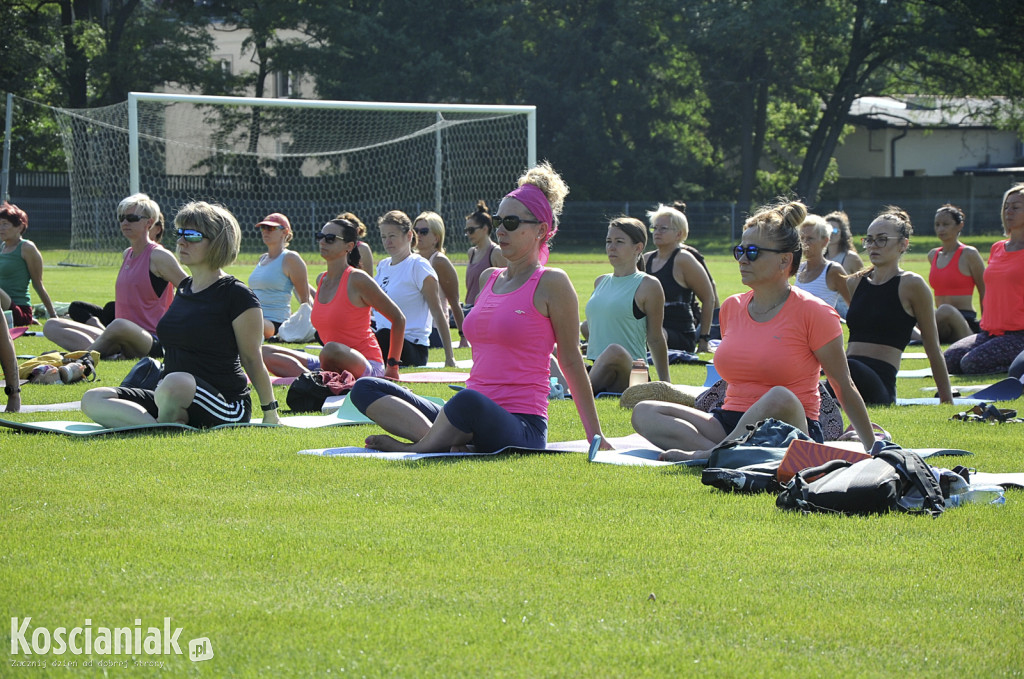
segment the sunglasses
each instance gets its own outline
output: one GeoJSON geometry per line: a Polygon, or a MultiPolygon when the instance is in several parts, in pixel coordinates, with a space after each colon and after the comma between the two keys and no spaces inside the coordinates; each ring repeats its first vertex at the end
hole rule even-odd
{"type": "Polygon", "coordinates": [[[525,220],[513,215],[504,217],[498,216],[492,216],[492,227],[496,229],[504,225],[505,230],[509,232],[515,231],[522,223],[538,224],[543,223],[537,220],[525,220]]]}
{"type": "Polygon", "coordinates": [[[280,225],[272,224],[259,224],[255,227],[265,232],[274,230],[283,229],[284,227],[280,225]]]}
{"type": "Polygon", "coordinates": [[[130,223],[136,223],[143,220],[147,219],[147,217],[143,215],[131,214],[119,215],[119,221],[126,221],[130,223]]]}
{"type": "Polygon", "coordinates": [[[475,226],[471,227],[466,227],[465,231],[465,235],[470,236],[478,230],[485,227],[479,226],[475,226]]]}
{"type": "Polygon", "coordinates": [[[862,246],[866,248],[874,246],[881,248],[885,248],[890,238],[886,235],[882,235],[877,237],[868,236],[861,239],[862,246]]]}
{"type": "Polygon", "coordinates": [[[321,232],[315,234],[316,241],[324,241],[328,244],[333,244],[339,238],[338,234],[328,234],[321,232]]]}
{"type": "Polygon", "coordinates": [[[415,228],[417,229],[413,229],[417,234],[421,236],[425,236],[429,234],[431,229],[427,228],[415,228]]]}
{"type": "Polygon", "coordinates": [[[735,259],[739,261],[742,256],[746,255],[748,261],[753,262],[757,260],[761,252],[785,253],[789,251],[762,247],[752,244],[746,246],[738,245],[734,247],[732,251],[735,259]]]}
{"type": "Polygon", "coordinates": [[[198,243],[208,236],[199,231],[191,229],[177,229],[176,232],[178,237],[189,243],[198,243]]]}

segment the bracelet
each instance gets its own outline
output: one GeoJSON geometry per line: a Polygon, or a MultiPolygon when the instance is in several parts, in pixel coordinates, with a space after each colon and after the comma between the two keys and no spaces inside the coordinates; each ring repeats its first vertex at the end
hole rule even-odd
{"type": "Polygon", "coordinates": [[[20,386],[5,385],[4,390],[5,393],[8,397],[21,392],[20,386]]]}
{"type": "Polygon", "coordinates": [[[267,412],[279,409],[279,403],[276,399],[265,405],[261,405],[262,412],[267,412]]]}
{"type": "Polygon", "coordinates": [[[710,341],[712,335],[708,334],[701,334],[703,335],[699,335],[699,340],[704,341],[710,341]]]}
{"type": "Polygon", "coordinates": [[[460,337],[465,338],[465,335],[463,330],[462,329],[458,329],[458,333],[460,337]]]}
{"type": "Polygon", "coordinates": [[[400,362],[399,360],[392,357],[387,358],[387,365],[390,366],[395,367],[400,366],[400,362]]]}

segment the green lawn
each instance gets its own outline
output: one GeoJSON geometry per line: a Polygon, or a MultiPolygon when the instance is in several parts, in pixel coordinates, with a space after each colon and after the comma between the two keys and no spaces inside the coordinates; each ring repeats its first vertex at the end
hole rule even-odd
{"type": "MultiPolygon", "coordinates": [[[[862,518],[804,516],[775,509],[773,496],[731,496],[701,486],[696,469],[641,469],[591,465],[579,454],[420,463],[328,459],[295,455],[298,449],[357,444],[376,428],[362,426],[308,431],[258,429],[87,440],[0,432],[0,529],[0,606],[7,649],[12,636],[7,617],[32,617],[30,628],[91,627],[161,627],[167,615],[181,631],[182,656],[9,655],[0,676],[119,674],[120,668],[83,667],[91,659],[125,661],[133,677],[161,674],[153,668],[133,667],[136,660],[164,662],[163,675],[468,676],[1021,676],[1024,664],[1024,493],[1011,492],[1004,507],[964,506],[935,520],[902,515],[862,518]],[[215,656],[205,663],[189,662],[187,641],[209,637],[215,656]],[[16,668],[14,661],[45,661],[44,675],[16,668]],[[57,659],[78,663],[71,671],[51,666],[57,659]]],[[[1024,471],[1024,425],[991,426],[948,421],[957,406],[871,410],[871,416],[905,445],[963,447],[976,452],[969,464],[983,471],[1024,471]]],[[[55,301],[111,299],[115,270],[47,267],[44,280],[55,301]]],[[[556,254],[552,264],[566,266],[585,302],[597,274],[609,270],[602,254],[556,254]]],[[[551,405],[551,439],[579,439],[584,435],[571,401],[551,405]]],[[[25,403],[75,401],[86,386],[27,385],[25,403]]],[[[710,262],[723,297],[741,290],[732,258],[716,255],[710,262]]],[[[628,412],[603,399],[598,408],[607,435],[630,433],[628,412]]],[[[118,384],[130,362],[104,362],[98,367],[102,385],[118,384]]],[[[3,415],[16,420],[85,419],[73,412],[3,415]]],[[[701,383],[703,368],[672,366],[674,381],[701,383]]],[[[37,353],[48,347],[42,337],[17,340],[18,353],[37,353]]],[[[916,397],[929,380],[901,380],[900,395],[916,397]]],[[[909,269],[926,270],[922,246],[905,261],[909,269]]],[[[448,387],[424,385],[419,393],[446,397],[448,387]]],[[[316,257],[306,256],[313,274],[322,270],[316,257]]],[[[244,280],[252,264],[231,270],[244,280]]]]}

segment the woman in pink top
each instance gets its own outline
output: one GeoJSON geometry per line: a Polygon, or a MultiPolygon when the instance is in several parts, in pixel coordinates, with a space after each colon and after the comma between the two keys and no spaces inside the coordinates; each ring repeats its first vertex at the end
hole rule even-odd
{"type": "Polygon", "coordinates": [[[442,407],[384,380],[365,378],[357,381],[350,396],[354,405],[392,435],[413,441],[409,444],[387,435],[368,436],[366,446],[380,450],[428,452],[471,447],[479,452],[492,452],[508,446],[544,448],[547,442],[547,398],[549,390],[549,356],[557,343],[560,368],[568,381],[588,440],[602,433],[578,341],[578,297],[567,275],[562,270],[546,268],[548,242],[557,230],[557,222],[568,187],[549,164],[544,163],[529,170],[519,181],[519,187],[504,198],[492,223],[508,268],[487,270],[480,276],[481,290],[471,315],[466,319],[465,332],[472,346],[474,364],[465,390],[459,391],[442,407]]]}
{"type": "Polygon", "coordinates": [[[1002,221],[1006,240],[996,242],[991,248],[988,265],[984,272],[985,295],[981,321],[981,332],[961,339],[947,349],[944,355],[949,374],[974,374],[1006,372],[1013,361],[1024,349],[1024,183],[1018,183],[1009,189],[1004,196],[1002,207],[1002,221]]]}
{"type": "Polygon", "coordinates": [[[311,370],[347,371],[356,377],[373,376],[398,379],[398,360],[390,360],[385,364],[381,349],[370,327],[370,310],[376,309],[391,321],[396,330],[390,337],[392,355],[401,355],[404,341],[405,316],[397,306],[359,265],[361,254],[358,244],[358,227],[348,219],[336,218],[324,225],[316,236],[322,256],[328,265],[327,271],[319,276],[310,319],[324,347],[318,356],[276,345],[264,344],[261,349],[264,362],[270,372],[280,376],[296,376],[311,370]]]}
{"type": "Polygon", "coordinates": [[[792,424],[820,442],[823,437],[818,421],[820,402],[818,389],[820,369],[825,371],[866,450],[875,441],[866,407],[851,378],[843,348],[843,334],[837,312],[822,300],[790,285],[790,279],[799,268],[801,249],[798,230],[806,215],[806,209],[799,201],[764,207],[745,223],[741,244],[734,249],[743,283],[752,291],[732,296],[722,304],[720,316],[723,339],[716,354],[715,367],[728,384],[724,406],[709,413],[676,404],[645,400],[635,406],[631,420],[637,432],[664,449],[663,460],[705,460],[719,443],[745,433],[747,425],[771,417],[792,424]]]}
{"type": "MultiPolygon", "coordinates": [[[[159,205],[146,194],[135,194],[122,200],[116,211],[121,229],[131,246],[125,250],[115,286],[114,320],[105,326],[96,318],[85,324],[62,318],[49,319],[44,327],[44,335],[66,351],[90,350],[99,352],[102,357],[140,358],[144,356],[163,357],[163,352],[155,333],[157,324],[171,303],[174,291],[186,275],[175,256],[152,239],[158,224],[163,225],[159,205]]],[[[162,235],[161,225],[158,233],[162,235]]]]}

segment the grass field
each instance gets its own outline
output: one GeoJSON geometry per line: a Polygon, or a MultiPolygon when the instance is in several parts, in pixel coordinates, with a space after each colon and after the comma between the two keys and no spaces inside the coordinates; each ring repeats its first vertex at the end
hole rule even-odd
{"type": "MultiPolygon", "coordinates": [[[[416,464],[296,456],[298,449],[359,444],[373,426],[309,430],[262,429],[91,439],[0,433],[0,529],[0,611],[8,650],[13,636],[6,619],[32,617],[30,629],[67,627],[161,627],[170,616],[184,655],[8,655],[0,676],[179,676],[670,676],[1020,676],[1024,669],[1024,493],[1010,492],[1004,507],[966,506],[934,520],[903,515],[857,518],[799,515],[775,509],[773,496],[731,496],[701,486],[697,469],[591,466],[580,453],[416,464]],[[208,637],[215,656],[206,662],[189,662],[187,641],[208,637]],[[16,667],[34,661],[47,669],[16,667]]],[[[967,464],[983,471],[1024,471],[1024,425],[992,426],[948,421],[959,407],[871,408],[871,416],[906,446],[964,447],[976,453],[967,464]]],[[[54,301],[111,299],[115,269],[46,268],[45,281],[54,301]]],[[[585,302],[596,276],[609,269],[602,254],[556,254],[552,263],[567,268],[585,302]]],[[[551,403],[551,440],[582,439],[583,433],[571,401],[551,403]]],[[[81,398],[85,385],[26,385],[24,403],[62,402],[81,398]]],[[[630,434],[628,412],[609,399],[597,406],[607,435],[630,434]]],[[[734,262],[725,255],[710,258],[722,297],[741,290],[734,262]]],[[[100,385],[118,384],[131,362],[101,362],[100,385]]],[[[15,420],[84,419],[80,412],[2,415],[15,420]]],[[[703,368],[672,366],[674,382],[701,383],[703,368]]],[[[32,354],[50,348],[42,337],[17,339],[18,353],[32,354]]],[[[918,396],[930,380],[900,380],[900,396],[918,396]]],[[[904,262],[910,270],[926,270],[922,244],[904,262]]],[[[417,392],[446,397],[448,387],[423,385],[417,392]]],[[[253,260],[230,271],[244,280],[253,260]]],[[[321,270],[317,257],[307,256],[312,274],[321,270]]],[[[46,262],[58,262],[63,253],[46,252],[46,262]]]]}

